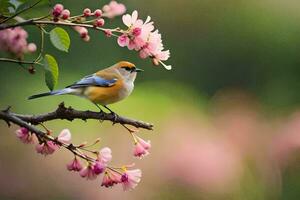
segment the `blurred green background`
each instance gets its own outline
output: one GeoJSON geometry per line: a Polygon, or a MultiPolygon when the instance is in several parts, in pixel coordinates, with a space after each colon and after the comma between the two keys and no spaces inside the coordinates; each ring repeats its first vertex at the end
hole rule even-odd
{"type": "MultiPolygon", "coordinates": [[[[298,112],[300,103],[300,11],[300,0],[223,0],[154,0],[150,1],[134,0],[120,1],[125,4],[129,13],[136,9],[144,20],[149,14],[161,32],[165,48],[171,50],[171,57],[166,63],[173,65],[173,71],[168,71],[161,67],[152,66],[151,61],[139,59],[137,53],[118,46],[115,38],[107,38],[99,32],[90,31],[91,41],[87,43],[83,42],[73,30],[67,29],[71,38],[71,46],[68,54],[53,48],[46,36],[46,52],[56,57],[60,68],[60,76],[57,88],[62,88],[80,78],[122,60],[129,60],[146,71],[137,77],[135,91],[127,100],[111,106],[118,114],[155,123],[155,131],[141,131],[141,136],[151,140],[153,145],[150,156],[142,160],[132,158],[132,142],[124,129],[108,122],[100,123],[95,121],[83,122],[54,121],[46,124],[57,133],[64,128],[70,128],[74,142],[91,141],[100,136],[102,140],[101,146],[111,146],[115,164],[135,162],[143,171],[143,178],[136,190],[124,194],[120,188],[106,189],[100,187],[101,181],[88,182],[65,170],[65,165],[73,157],[64,151],[45,158],[34,153],[32,147],[19,144],[13,133],[16,127],[8,129],[5,123],[0,124],[2,135],[0,142],[0,199],[173,199],[187,199],[254,200],[267,199],[298,200],[300,196],[300,160],[297,152],[300,147],[300,116],[298,112]]],[[[25,99],[30,95],[46,91],[43,70],[37,67],[37,74],[31,75],[16,64],[0,63],[1,70],[0,89],[1,94],[0,107],[12,106],[13,111],[20,113],[42,113],[54,110],[62,100],[68,106],[84,110],[96,110],[95,106],[83,99],[70,96],[51,97],[29,101],[25,99]]],[[[92,9],[101,8],[107,1],[88,0],[82,1],[67,0],[63,1],[51,1],[53,5],[60,2],[73,13],[77,14],[87,7],[92,9]]],[[[36,27],[25,27],[29,34],[28,41],[35,41],[39,48],[39,33],[36,27]]],[[[33,10],[24,16],[33,16],[47,13],[48,6],[33,10]]],[[[121,18],[106,21],[106,27],[122,26],[121,18]]],[[[25,57],[30,60],[35,55],[25,57]]]]}

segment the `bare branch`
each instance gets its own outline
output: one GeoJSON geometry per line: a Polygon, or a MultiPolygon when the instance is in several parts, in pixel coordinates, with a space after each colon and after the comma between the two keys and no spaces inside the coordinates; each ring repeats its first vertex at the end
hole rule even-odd
{"type": "Polygon", "coordinates": [[[131,119],[113,114],[113,113],[96,112],[90,111],[79,111],[72,108],[71,107],[67,108],[65,106],[62,102],[55,111],[49,113],[37,115],[23,115],[9,112],[8,114],[4,112],[5,111],[0,112],[0,119],[5,120],[7,119],[12,122],[21,126],[20,121],[15,122],[9,119],[18,120],[36,125],[45,122],[59,119],[63,120],[67,120],[71,121],[75,119],[80,119],[85,121],[89,119],[94,119],[104,121],[110,121],[116,124],[129,125],[133,126],[137,128],[141,128],[149,130],[153,130],[153,125],[149,123],[131,119]],[[3,116],[8,116],[10,118],[3,118],[3,116]]]}

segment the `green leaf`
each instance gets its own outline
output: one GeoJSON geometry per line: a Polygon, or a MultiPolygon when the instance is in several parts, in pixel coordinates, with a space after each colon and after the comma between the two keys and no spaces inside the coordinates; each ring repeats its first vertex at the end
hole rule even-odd
{"type": "Polygon", "coordinates": [[[44,58],[44,63],[45,63],[44,67],[45,71],[45,78],[46,84],[51,91],[52,91],[57,84],[58,81],[59,71],[58,65],[54,57],[48,54],[46,54],[44,58]]]}
{"type": "Polygon", "coordinates": [[[70,44],[70,39],[68,33],[62,28],[56,27],[50,31],[50,39],[53,45],[58,49],[62,51],[68,52],[68,51],[70,44]]]}

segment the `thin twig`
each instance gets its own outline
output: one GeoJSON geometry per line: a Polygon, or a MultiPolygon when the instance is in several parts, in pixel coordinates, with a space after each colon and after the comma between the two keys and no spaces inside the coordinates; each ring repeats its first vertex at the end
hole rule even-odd
{"type": "Polygon", "coordinates": [[[42,56],[44,49],[44,31],[41,26],[38,26],[40,30],[41,36],[41,44],[40,51],[38,57],[33,61],[35,62],[39,62],[42,56]]]}
{"type": "Polygon", "coordinates": [[[33,61],[26,61],[18,60],[7,58],[0,58],[0,62],[8,62],[22,64],[34,64],[43,65],[41,63],[33,61]]]}
{"type": "Polygon", "coordinates": [[[9,20],[14,18],[15,17],[28,10],[32,8],[41,2],[43,0],[38,0],[38,1],[31,5],[18,12],[17,12],[11,16],[1,21],[0,24],[4,23],[9,20]]]}

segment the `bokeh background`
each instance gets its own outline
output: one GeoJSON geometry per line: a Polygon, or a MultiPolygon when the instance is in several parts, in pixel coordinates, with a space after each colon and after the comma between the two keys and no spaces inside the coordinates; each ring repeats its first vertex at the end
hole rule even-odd
{"type": "MultiPolygon", "coordinates": [[[[55,133],[67,127],[71,130],[74,142],[92,141],[99,136],[102,140],[101,146],[110,146],[113,151],[113,164],[134,163],[143,170],[143,179],[136,189],[125,194],[119,186],[110,189],[100,188],[101,180],[87,181],[66,170],[65,166],[72,158],[71,154],[63,150],[53,155],[45,157],[37,154],[32,146],[21,144],[16,138],[14,132],[17,127],[8,128],[4,122],[0,123],[1,136],[0,145],[0,199],[146,199],[257,200],[298,200],[300,196],[300,91],[300,0],[223,0],[151,0],[128,0],[122,1],[130,12],[136,9],[144,19],[149,14],[163,35],[164,44],[171,52],[171,59],[167,62],[173,66],[173,71],[168,71],[160,67],[154,67],[149,60],[141,60],[136,53],[117,46],[115,38],[106,38],[97,32],[91,32],[91,39],[89,43],[82,42],[76,33],[68,28],[72,41],[69,53],[64,53],[54,49],[47,38],[46,51],[57,58],[60,68],[59,89],[86,75],[121,60],[129,60],[146,71],[136,79],[136,88],[131,97],[110,107],[121,115],[155,123],[154,131],[141,130],[139,134],[144,138],[150,139],[153,147],[149,156],[141,160],[132,158],[133,144],[127,132],[122,127],[106,122],[58,121],[46,123],[55,133]]],[[[83,110],[97,110],[94,106],[83,99],[65,96],[45,98],[31,101],[25,99],[32,94],[48,91],[43,79],[43,70],[38,68],[36,75],[31,75],[20,67],[14,64],[0,63],[1,68],[0,81],[0,107],[12,106],[13,111],[20,113],[43,113],[55,109],[60,102],[64,101],[66,105],[83,110]]],[[[74,13],[80,13],[83,8],[88,7],[92,9],[100,8],[109,1],[88,0],[82,1],[68,0],[64,1],[52,1],[53,5],[58,2],[62,3],[74,13]]],[[[26,27],[30,41],[39,41],[39,34],[35,27],[26,27]]],[[[29,15],[40,15],[50,9],[46,6],[30,11],[29,15]]],[[[112,26],[121,26],[120,18],[106,23],[112,26]]]]}

